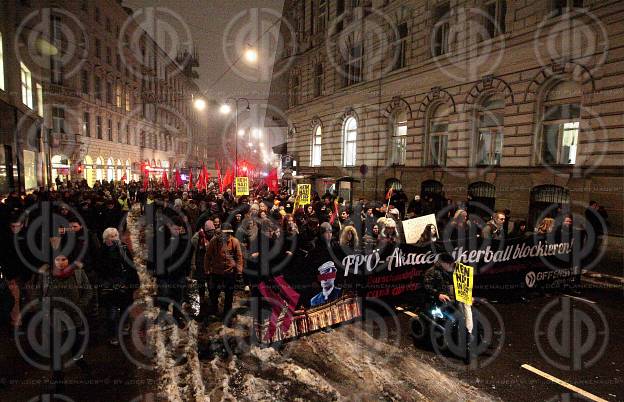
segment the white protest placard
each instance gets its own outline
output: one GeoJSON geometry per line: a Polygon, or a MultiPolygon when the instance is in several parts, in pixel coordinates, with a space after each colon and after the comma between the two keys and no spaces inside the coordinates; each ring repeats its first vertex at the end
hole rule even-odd
{"type": "Polygon", "coordinates": [[[407,244],[415,244],[419,239],[427,225],[432,224],[435,226],[437,234],[437,227],[435,214],[430,214],[424,216],[402,221],[403,230],[407,244]]]}

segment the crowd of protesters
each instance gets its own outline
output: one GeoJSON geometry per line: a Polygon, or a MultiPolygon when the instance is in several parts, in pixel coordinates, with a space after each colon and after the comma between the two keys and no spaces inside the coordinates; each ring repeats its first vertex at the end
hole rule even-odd
{"type": "MultiPolygon", "coordinates": [[[[24,305],[40,296],[59,296],[71,301],[86,313],[105,315],[111,345],[118,345],[120,315],[132,302],[139,279],[133,265],[132,250],[124,217],[134,204],[140,205],[147,226],[145,240],[148,251],[148,268],[155,276],[158,286],[158,304],[164,312],[173,305],[186,306],[172,311],[182,320],[188,304],[188,285],[195,282],[200,301],[199,317],[226,317],[231,310],[236,286],[248,291],[258,284],[244,272],[269,272],[273,266],[281,264],[294,254],[324,252],[319,245],[331,243],[358,253],[369,253],[376,249],[387,249],[406,241],[402,220],[436,213],[436,223],[425,227],[415,246],[429,246],[443,240],[461,241],[476,238],[497,240],[527,236],[532,234],[565,236],[567,231],[578,229],[569,213],[560,209],[557,216],[547,216],[532,229],[523,219],[512,220],[510,210],[491,212],[468,200],[454,202],[439,194],[417,195],[410,200],[402,190],[390,191],[383,200],[358,199],[351,204],[336,194],[312,194],[310,204],[301,205],[297,196],[285,188],[273,192],[263,183],[252,183],[250,196],[235,197],[230,188],[220,190],[218,181],[212,180],[205,190],[170,189],[152,182],[147,190],[142,183],[99,182],[91,189],[85,181],[60,183],[54,191],[36,191],[24,196],[12,192],[0,205],[0,219],[5,223],[2,238],[5,249],[0,255],[0,311],[12,334],[28,316],[23,310],[24,305]],[[223,311],[219,313],[219,296],[224,293],[223,311]],[[35,242],[42,237],[50,240],[43,245],[35,242]],[[50,214],[43,205],[53,205],[50,214]]],[[[607,212],[592,200],[586,212],[586,221],[598,235],[603,234],[607,212]]],[[[76,325],[82,325],[79,317],[74,317],[76,325]]]]}

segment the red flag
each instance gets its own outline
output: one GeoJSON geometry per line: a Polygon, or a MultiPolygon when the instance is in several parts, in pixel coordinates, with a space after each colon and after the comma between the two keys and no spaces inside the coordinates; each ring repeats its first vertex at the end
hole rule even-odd
{"type": "Polygon", "coordinates": [[[143,190],[146,191],[147,191],[149,183],[148,175],[145,172],[143,175],[143,190]]]}
{"type": "Polygon", "coordinates": [[[182,187],[183,183],[179,170],[176,169],[175,174],[175,184],[176,188],[178,188],[182,187]]]}
{"type": "Polygon", "coordinates": [[[189,177],[188,188],[190,191],[193,187],[193,177],[192,168],[190,168],[189,171],[189,177]]]}
{"type": "Polygon", "coordinates": [[[198,178],[196,182],[196,187],[198,190],[202,190],[204,187],[204,178],[203,171],[200,169],[198,178]]]}
{"type": "Polygon", "coordinates": [[[268,187],[269,191],[275,192],[275,193],[279,192],[279,188],[277,171],[276,167],[269,172],[269,173],[266,178],[266,183],[268,187]]]}
{"type": "Polygon", "coordinates": [[[385,197],[386,200],[389,200],[391,197],[393,193],[393,186],[391,186],[387,193],[385,197]]]}
{"type": "Polygon", "coordinates": [[[169,188],[169,183],[166,171],[163,171],[162,180],[163,185],[165,188],[169,188]]]}
{"type": "Polygon", "coordinates": [[[234,179],[234,174],[231,169],[227,168],[226,173],[223,179],[223,188],[227,188],[228,187],[233,183],[234,179]]]}
{"type": "Polygon", "coordinates": [[[121,182],[125,182],[127,179],[126,173],[124,173],[121,178],[121,182]]]}

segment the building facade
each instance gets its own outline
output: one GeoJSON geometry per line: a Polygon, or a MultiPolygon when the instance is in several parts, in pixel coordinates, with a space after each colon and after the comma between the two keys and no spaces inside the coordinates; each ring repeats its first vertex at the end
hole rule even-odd
{"type": "Polygon", "coordinates": [[[275,71],[286,71],[273,79],[271,103],[285,111],[288,129],[287,151],[297,162],[297,174],[314,183],[316,191],[337,190],[347,198],[381,199],[389,187],[403,188],[410,198],[417,194],[440,193],[453,200],[477,199],[490,209],[510,208],[513,217],[536,221],[545,206],[556,205],[581,213],[591,199],[607,207],[613,232],[622,233],[623,210],[624,98],[623,1],[573,0],[540,1],[534,0],[385,0],[335,1],[315,0],[311,1],[285,1],[282,34],[296,45],[284,51],[275,71]]]}
{"type": "MultiPolygon", "coordinates": [[[[11,2],[11,6],[5,5],[15,15],[11,20],[16,37],[5,40],[5,55],[9,53],[23,64],[40,65],[41,72],[32,84],[35,98],[43,99],[40,107],[37,103],[31,109],[37,111],[42,118],[40,131],[50,173],[40,172],[39,186],[58,178],[75,180],[84,178],[91,186],[98,180],[138,180],[142,174],[160,177],[164,171],[197,167],[206,161],[216,135],[210,136],[206,114],[193,108],[193,99],[200,93],[196,83],[198,61],[190,42],[164,50],[153,38],[159,27],[148,33],[141,24],[141,20],[149,10],[131,11],[116,0],[91,1],[45,1],[11,2]],[[36,27],[35,31],[25,28],[28,23],[36,27]]],[[[17,74],[4,77],[6,81],[16,80],[17,74]]],[[[26,190],[33,188],[32,182],[21,186],[26,190]]],[[[22,138],[26,134],[19,129],[15,136],[22,138]]]]}

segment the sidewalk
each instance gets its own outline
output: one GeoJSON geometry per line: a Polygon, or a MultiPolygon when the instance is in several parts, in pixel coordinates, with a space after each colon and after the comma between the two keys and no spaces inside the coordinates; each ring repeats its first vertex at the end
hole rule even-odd
{"type": "Polygon", "coordinates": [[[583,279],[589,283],[614,285],[619,286],[624,286],[624,237],[618,236],[609,236],[604,238],[603,242],[605,243],[606,250],[600,259],[599,263],[590,270],[583,270],[583,279]]]}
{"type": "MultiPolygon", "coordinates": [[[[65,371],[65,391],[63,395],[74,401],[120,401],[143,400],[143,396],[154,391],[156,387],[151,372],[137,369],[128,359],[119,347],[111,346],[95,327],[95,332],[91,334],[85,357],[93,373],[89,378],[83,374],[80,369],[74,366],[65,371]]],[[[50,371],[38,369],[27,362],[17,349],[16,342],[12,337],[6,336],[7,330],[2,327],[0,341],[0,401],[8,401],[23,402],[34,400],[37,396],[51,392],[50,382],[51,378],[50,371]]]]}

